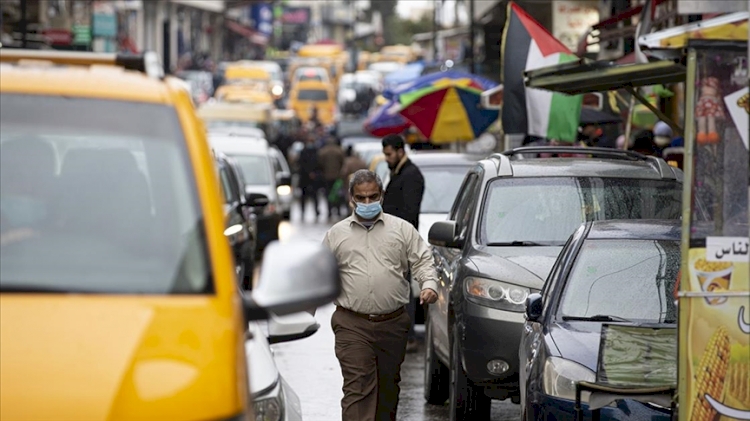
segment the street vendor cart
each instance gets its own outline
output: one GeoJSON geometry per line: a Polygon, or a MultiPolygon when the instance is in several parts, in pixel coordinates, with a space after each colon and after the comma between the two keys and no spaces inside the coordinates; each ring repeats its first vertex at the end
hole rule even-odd
{"type": "MultiPolygon", "coordinates": [[[[673,349],[677,375],[673,380],[663,379],[661,385],[635,382],[629,387],[621,382],[614,386],[598,373],[596,382],[578,384],[579,390],[609,395],[623,399],[640,399],[649,394],[663,394],[672,390],[672,408],[680,421],[750,420],[750,288],[748,242],[750,235],[749,201],[750,193],[750,153],[748,149],[750,105],[748,86],[748,42],[747,13],[722,16],[725,27],[710,21],[640,37],[639,42],[650,62],[627,65],[582,61],[526,72],[526,87],[557,91],[572,95],[626,89],[685,138],[681,274],[674,294],[679,308],[678,327],[673,349]],[[638,88],[645,85],[685,83],[684,118],[674,121],[654,107],[639,94],[638,88]]],[[[606,345],[606,336],[618,335],[620,345],[630,337],[635,344],[644,332],[606,331],[602,329],[602,343],[606,345]]],[[[617,357],[600,362],[599,367],[617,374],[617,357]]],[[[611,350],[602,349],[599,356],[611,354],[611,350]]]]}

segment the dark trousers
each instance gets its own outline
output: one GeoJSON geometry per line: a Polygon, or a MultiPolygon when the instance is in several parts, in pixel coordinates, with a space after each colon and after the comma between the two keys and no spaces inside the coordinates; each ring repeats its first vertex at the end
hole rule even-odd
{"type": "Polygon", "coordinates": [[[315,182],[311,182],[301,186],[302,191],[301,204],[301,213],[303,220],[304,218],[305,210],[308,198],[312,199],[315,211],[316,217],[320,214],[318,198],[318,186],[315,182]]]}
{"type": "Polygon", "coordinates": [[[406,311],[393,319],[376,322],[361,318],[338,307],[332,317],[331,323],[335,338],[335,353],[341,367],[343,378],[342,421],[395,421],[396,417],[400,387],[400,369],[405,357],[407,335],[410,324],[410,319],[406,311]]]}

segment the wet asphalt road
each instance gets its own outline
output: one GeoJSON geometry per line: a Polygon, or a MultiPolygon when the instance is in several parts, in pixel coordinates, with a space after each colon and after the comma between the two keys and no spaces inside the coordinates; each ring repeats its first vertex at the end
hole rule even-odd
{"type": "MultiPolygon", "coordinates": [[[[329,322],[334,309],[334,305],[328,305],[318,309],[316,316],[321,327],[317,333],[306,339],[275,345],[273,347],[277,368],[301,399],[304,421],[333,421],[341,419],[340,406],[342,379],[340,370],[334,354],[334,336],[329,322]]],[[[412,354],[408,354],[402,368],[402,376],[398,420],[409,421],[427,421],[448,420],[448,406],[426,405],[423,395],[424,346],[421,342],[419,352],[412,354]]],[[[280,241],[320,241],[332,223],[314,220],[310,205],[304,222],[299,220],[299,209],[293,209],[291,223],[284,222],[280,228],[280,241]]],[[[519,419],[519,406],[507,401],[493,401],[492,414],[492,421],[514,421],[519,419]]],[[[417,333],[424,333],[423,325],[417,325],[417,333]]]]}

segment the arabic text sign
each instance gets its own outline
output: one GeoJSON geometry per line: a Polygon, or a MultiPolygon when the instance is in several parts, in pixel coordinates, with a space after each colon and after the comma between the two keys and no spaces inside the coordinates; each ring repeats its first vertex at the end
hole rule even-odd
{"type": "Polygon", "coordinates": [[[706,237],[706,261],[748,262],[749,256],[748,252],[750,241],[747,237],[706,237]]]}

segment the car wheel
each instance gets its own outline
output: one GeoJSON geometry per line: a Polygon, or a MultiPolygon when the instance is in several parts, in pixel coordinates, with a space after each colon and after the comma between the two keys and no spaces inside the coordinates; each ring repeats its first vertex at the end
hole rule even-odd
{"type": "Polygon", "coordinates": [[[429,404],[438,405],[444,404],[449,395],[449,383],[450,379],[448,369],[438,358],[435,352],[433,341],[433,337],[429,321],[425,319],[425,331],[426,335],[425,342],[424,393],[424,397],[429,404]]]}
{"type": "Polygon", "coordinates": [[[484,394],[483,387],[477,386],[466,376],[461,363],[460,350],[458,344],[459,343],[455,327],[453,333],[451,352],[450,384],[449,403],[449,413],[451,421],[481,421],[490,419],[490,415],[491,399],[484,394]]]}

